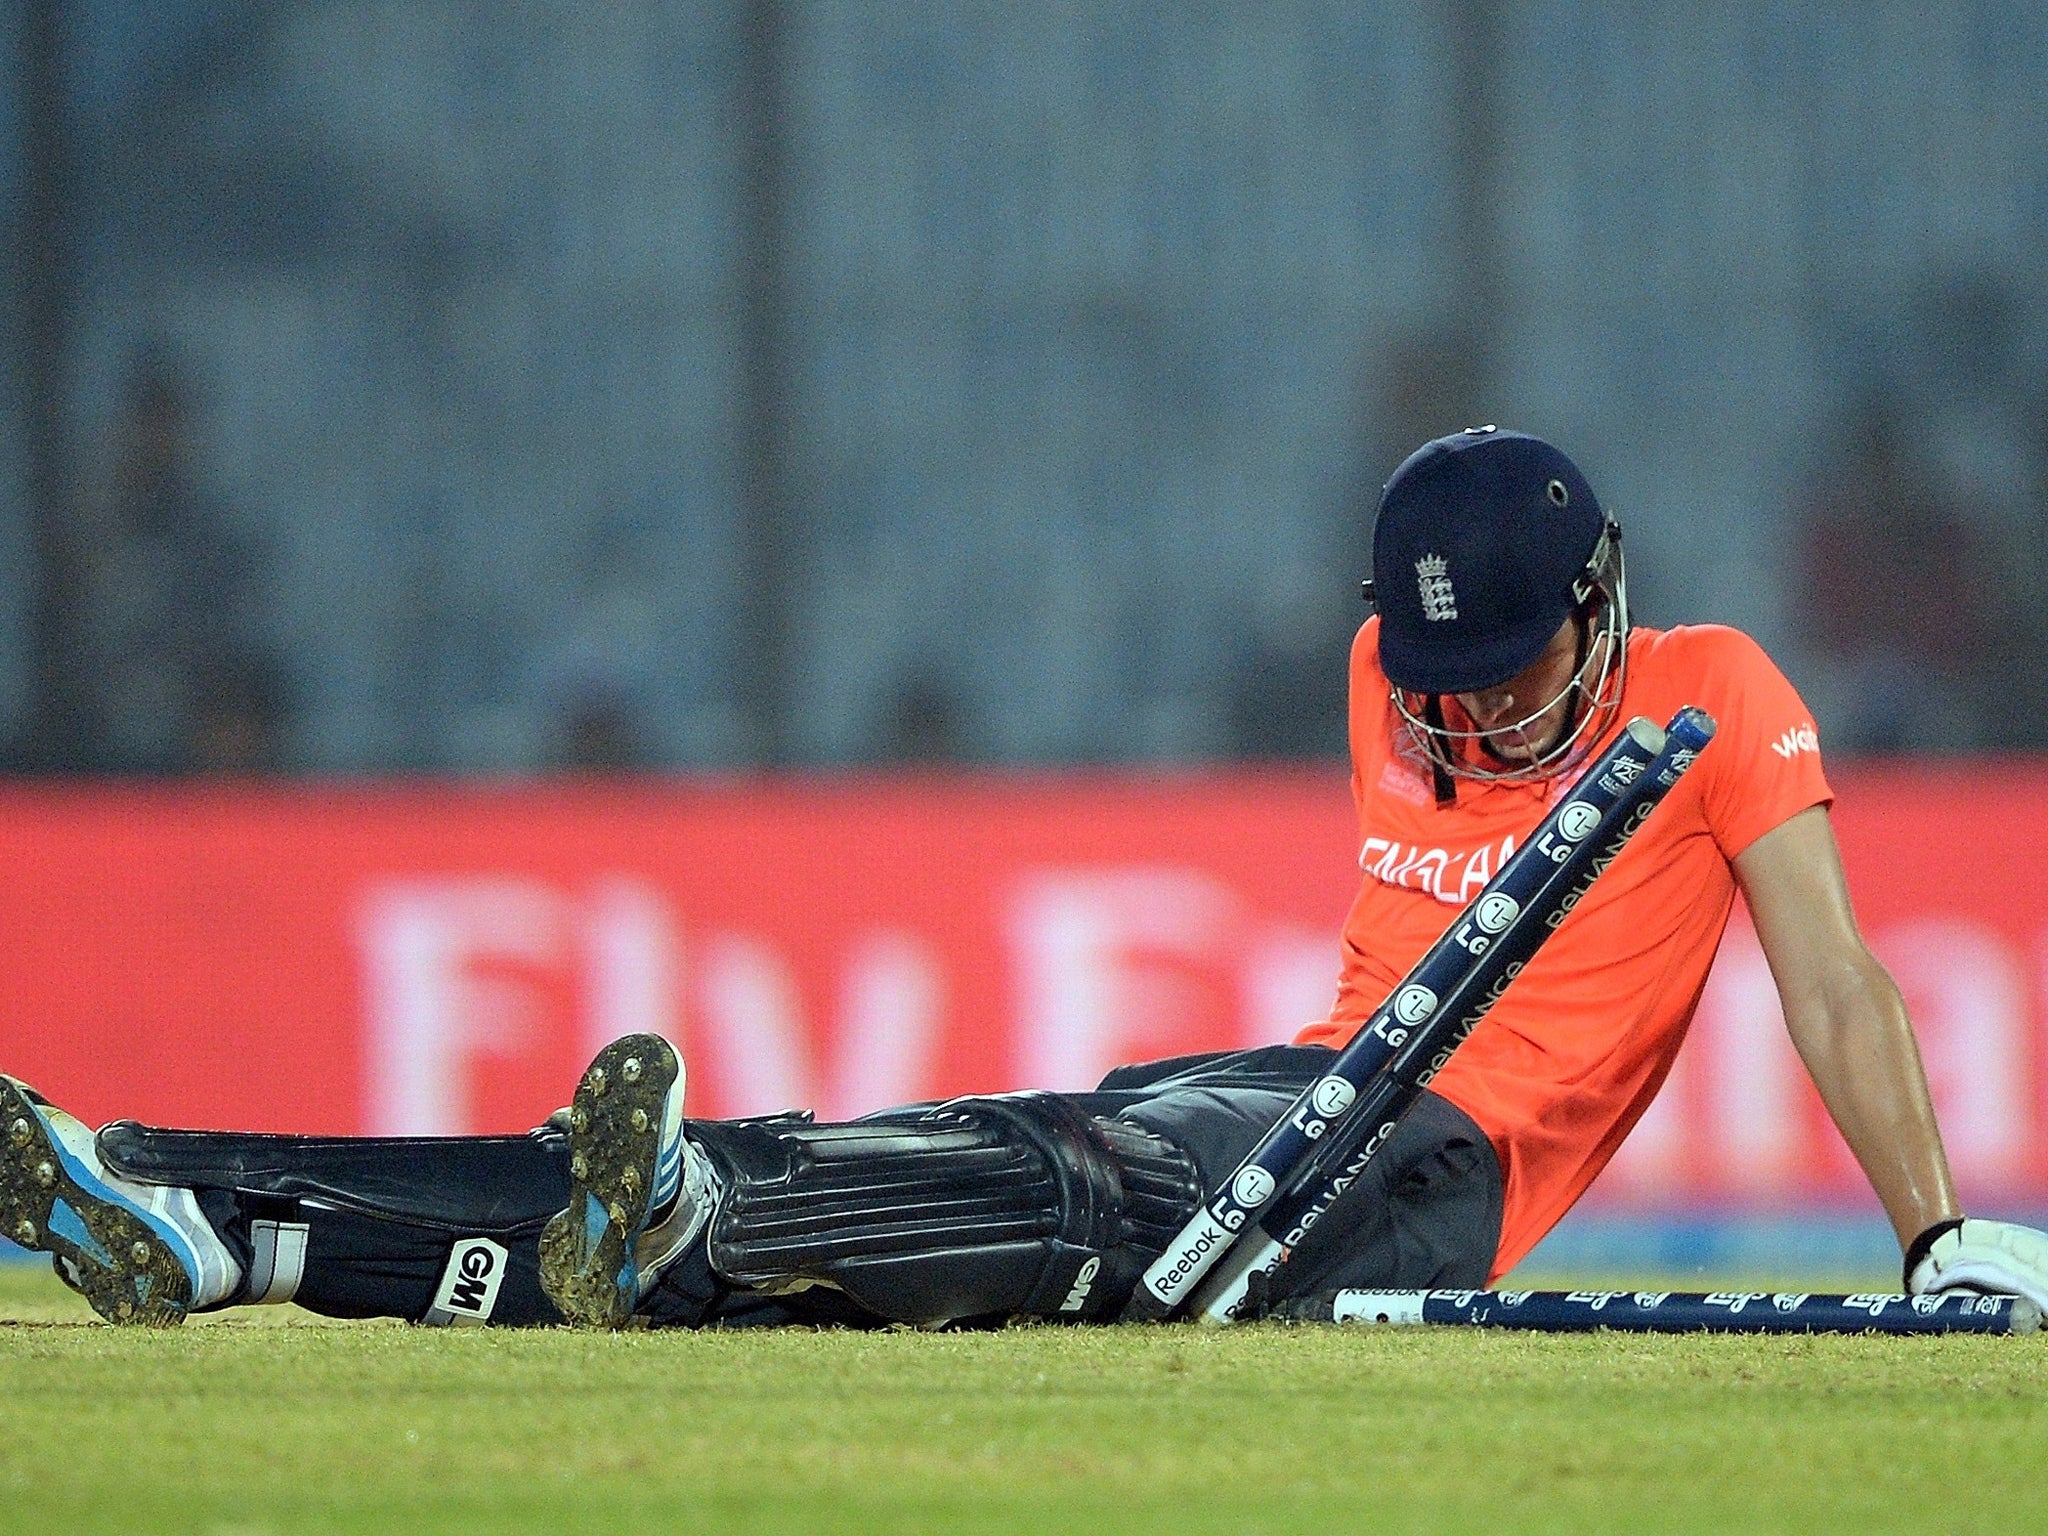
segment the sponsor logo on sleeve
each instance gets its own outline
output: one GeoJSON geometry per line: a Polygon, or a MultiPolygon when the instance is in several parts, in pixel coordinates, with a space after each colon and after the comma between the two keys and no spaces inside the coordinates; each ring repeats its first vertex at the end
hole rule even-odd
{"type": "Polygon", "coordinates": [[[1819,743],[1816,730],[1811,722],[1805,722],[1783,732],[1776,740],[1770,743],[1771,750],[1782,759],[1790,760],[1800,753],[1819,753],[1819,743]]]}

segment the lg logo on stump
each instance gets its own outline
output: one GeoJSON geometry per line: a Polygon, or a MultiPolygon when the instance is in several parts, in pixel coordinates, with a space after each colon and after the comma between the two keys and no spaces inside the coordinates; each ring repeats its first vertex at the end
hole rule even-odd
{"type": "Polygon", "coordinates": [[[1592,804],[1575,800],[1565,805],[1560,812],[1557,825],[1560,835],[1573,842],[1580,841],[1595,829],[1600,820],[1600,813],[1592,804]]]}
{"type": "Polygon", "coordinates": [[[1519,914],[1519,905],[1513,897],[1496,891],[1482,896],[1477,904],[1475,919],[1479,927],[1486,933],[1496,935],[1504,931],[1519,914]]]}
{"type": "Polygon", "coordinates": [[[1400,1023],[1411,1026],[1418,1024],[1429,1018],[1437,1009],[1439,1002],[1437,994],[1426,986],[1415,984],[1402,988],[1395,998],[1392,1010],[1394,1016],[1400,1023]]]}

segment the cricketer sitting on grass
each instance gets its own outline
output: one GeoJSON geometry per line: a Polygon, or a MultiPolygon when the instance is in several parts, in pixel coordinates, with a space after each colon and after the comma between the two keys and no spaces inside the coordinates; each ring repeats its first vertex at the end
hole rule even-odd
{"type": "Polygon", "coordinates": [[[1637,714],[1659,721],[1697,704],[1720,725],[1711,743],[1274,1276],[1271,1301],[1343,1288],[1479,1287],[1514,1267],[1591,1183],[1659,1090],[1694,1012],[1738,888],[1748,902],[1797,1050],[1898,1233],[1909,1292],[2009,1291],[2048,1308],[2048,1235],[1961,1212],[1900,993],[1858,936],[1829,820],[1830,793],[1807,709],[1755,642],[1722,626],[1630,627],[1618,527],[1570,459],[1542,440],[1487,427],[1435,440],[1405,460],[1384,488],[1371,545],[1375,615],[1359,630],[1350,661],[1350,730],[1364,879],[1345,926],[1335,1008],[1291,1044],[1117,1069],[1093,1093],[980,1095],[823,1126],[800,1114],[746,1121],[685,1121],[683,1066],[667,1042],[641,1035],[606,1046],[577,1085],[572,1105],[528,1137],[391,1140],[244,1136],[111,1124],[96,1134],[11,1079],[0,1078],[0,1232],[53,1254],[58,1272],[110,1320],[167,1324],[191,1312],[289,1299],[328,1315],[531,1324],[972,1323],[1025,1317],[1110,1322],[1126,1314],[1140,1277],[1551,808],[1564,785],[1637,714]]]}

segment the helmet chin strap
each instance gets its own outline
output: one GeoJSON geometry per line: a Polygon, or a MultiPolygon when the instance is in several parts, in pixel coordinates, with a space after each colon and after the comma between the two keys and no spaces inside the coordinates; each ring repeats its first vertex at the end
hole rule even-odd
{"type": "MultiPolygon", "coordinates": [[[[1437,805],[1444,806],[1453,803],[1456,797],[1456,783],[1439,754],[1425,745],[1425,754],[1430,764],[1434,795],[1437,805]]],[[[1446,731],[1441,695],[1431,694],[1424,703],[1424,718],[1440,738],[1446,731]]]]}

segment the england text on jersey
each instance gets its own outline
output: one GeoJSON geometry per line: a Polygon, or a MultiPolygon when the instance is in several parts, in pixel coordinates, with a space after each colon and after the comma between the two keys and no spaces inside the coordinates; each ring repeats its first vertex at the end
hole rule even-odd
{"type": "Polygon", "coordinates": [[[1480,891],[1515,850],[1516,838],[1506,834],[1498,842],[1460,849],[1420,846],[1378,836],[1367,836],[1360,855],[1360,869],[1367,876],[1386,885],[1426,892],[1447,905],[1462,908],[1480,891]]]}

